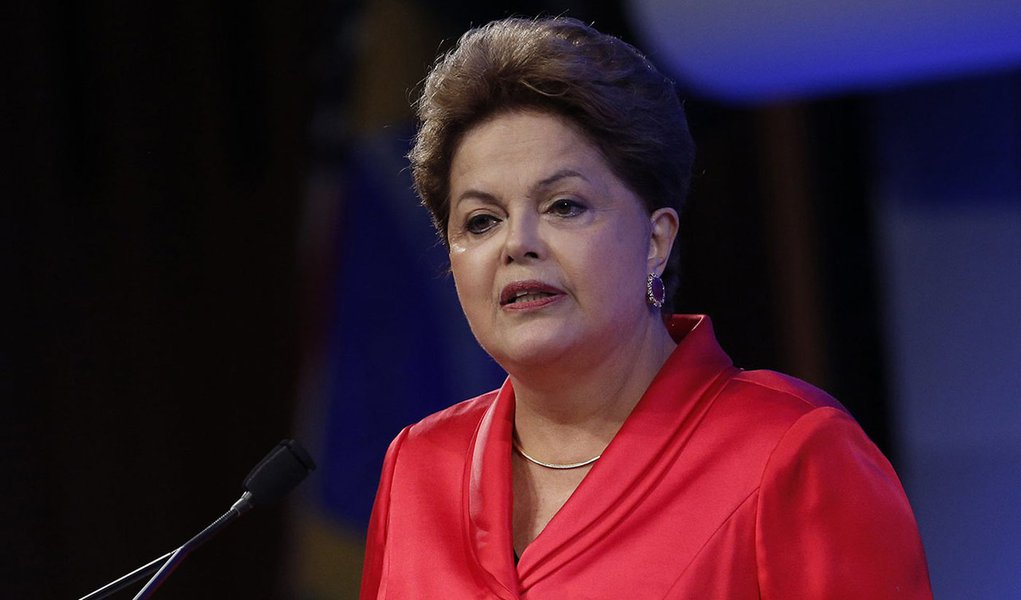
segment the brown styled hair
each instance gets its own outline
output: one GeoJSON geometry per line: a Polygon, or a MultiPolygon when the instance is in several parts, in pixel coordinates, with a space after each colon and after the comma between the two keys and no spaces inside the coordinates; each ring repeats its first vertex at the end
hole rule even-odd
{"type": "MultiPolygon", "coordinates": [[[[658,71],[637,49],[615,37],[603,34],[573,18],[558,17],[534,19],[508,18],[466,32],[451,51],[440,57],[424,82],[423,90],[416,104],[419,128],[409,156],[415,188],[428,210],[443,241],[446,245],[449,210],[449,173],[454,152],[462,136],[476,124],[498,113],[522,108],[557,114],[574,122],[601,151],[613,173],[641,198],[650,213],[659,208],[672,207],[680,213],[688,190],[695,147],[673,82],[658,71]]],[[[669,302],[678,285],[679,243],[675,245],[663,274],[669,302]]]]}

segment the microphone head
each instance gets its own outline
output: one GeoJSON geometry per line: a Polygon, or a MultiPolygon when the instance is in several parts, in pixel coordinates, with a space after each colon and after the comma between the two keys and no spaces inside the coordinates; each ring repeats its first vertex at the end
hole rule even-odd
{"type": "Polygon", "coordinates": [[[243,487],[251,496],[250,500],[253,505],[259,505],[276,502],[297,486],[316,466],[306,450],[293,440],[285,439],[276,445],[251,471],[243,482],[243,487]]]}

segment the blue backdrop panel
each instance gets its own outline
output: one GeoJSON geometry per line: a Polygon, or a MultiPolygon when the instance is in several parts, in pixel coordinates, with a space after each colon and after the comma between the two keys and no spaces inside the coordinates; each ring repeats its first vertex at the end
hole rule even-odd
{"type": "Polygon", "coordinates": [[[330,354],[333,373],[324,428],[322,491],[327,512],[348,522],[364,526],[368,518],[386,446],[401,428],[439,409],[499,386],[505,374],[477,345],[460,310],[452,279],[447,273],[447,252],[434,233],[427,211],[417,204],[404,158],[410,133],[403,137],[388,129],[384,138],[363,142],[350,159],[344,211],[339,238],[342,242],[336,294],[338,304],[330,354]]]}

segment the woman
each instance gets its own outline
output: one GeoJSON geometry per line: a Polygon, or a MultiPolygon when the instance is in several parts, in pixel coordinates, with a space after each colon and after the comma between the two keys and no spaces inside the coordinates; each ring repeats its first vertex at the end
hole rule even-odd
{"type": "Polygon", "coordinates": [[[707,316],[662,316],[676,283],[678,213],[686,192],[694,149],[672,84],[631,47],[569,18],[534,20],[508,19],[471,31],[431,70],[418,105],[420,128],[410,157],[417,189],[446,244],[459,300],[478,342],[509,374],[501,389],[453,406],[403,430],[388,451],[370,526],[361,598],[931,598],[923,552],[910,507],[890,465],[837,402],[805,383],[778,374],[737,370],[716,343],[707,316]]]}

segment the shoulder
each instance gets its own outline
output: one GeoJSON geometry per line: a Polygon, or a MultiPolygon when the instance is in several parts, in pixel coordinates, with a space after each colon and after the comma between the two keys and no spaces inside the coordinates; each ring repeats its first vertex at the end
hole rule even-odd
{"type": "Polygon", "coordinates": [[[756,430],[768,436],[782,436],[801,419],[811,414],[825,415],[842,420],[854,421],[845,407],[837,400],[819,388],[796,378],[772,371],[760,370],[756,371],[740,371],[731,377],[718,396],[714,410],[726,414],[734,414],[746,422],[754,422],[756,430]]]}
{"type": "Polygon", "coordinates": [[[468,446],[484,415],[496,399],[499,390],[495,390],[461,402],[428,416],[416,423],[405,428],[394,442],[398,446],[402,456],[410,454],[425,454],[431,456],[438,454],[452,453],[459,456],[463,456],[464,449],[468,446]]]}
{"type": "MultiPolygon", "coordinates": [[[[778,448],[801,444],[808,438],[815,439],[813,433],[823,429],[832,431],[826,423],[837,422],[842,436],[850,435],[859,443],[868,439],[847,411],[838,401],[818,388],[792,377],[769,371],[737,371],[730,375],[713,400],[711,406],[698,427],[698,437],[712,447],[728,449],[731,456],[741,456],[740,463],[748,478],[747,485],[754,487],[759,483],[778,448]]],[[[841,444],[831,440],[834,449],[841,444]]],[[[810,452],[817,452],[819,448],[812,448],[810,452]]]]}
{"type": "Polygon", "coordinates": [[[817,408],[830,407],[846,413],[846,409],[834,398],[822,390],[808,383],[793,377],[772,371],[762,370],[754,371],[741,371],[732,378],[728,387],[733,386],[742,393],[755,395],[758,399],[773,408],[786,408],[797,413],[805,413],[817,408]]]}
{"type": "Polygon", "coordinates": [[[819,480],[837,479],[834,490],[850,484],[856,479],[849,475],[851,471],[869,465],[861,474],[860,480],[887,479],[899,489],[899,483],[888,462],[845,408],[827,393],[801,380],[771,371],[744,371],[734,376],[724,389],[719,400],[724,406],[720,413],[754,426],[745,429],[746,443],[756,448],[761,461],[763,483],[786,477],[792,485],[803,485],[810,475],[819,480]]]}
{"type": "Polygon", "coordinates": [[[756,507],[756,536],[762,597],[789,598],[794,589],[811,598],[930,598],[924,555],[913,514],[900,482],[892,466],[842,406],[826,394],[800,381],[775,374],[763,373],[734,381],[762,394],[763,404],[771,410],[758,415],[770,431],[764,450],[756,507]]]}
{"type": "Polygon", "coordinates": [[[466,428],[473,430],[488,409],[495,401],[499,390],[494,390],[479,396],[460,402],[426,417],[410,427],[409,434],[415,437],[457,436],[466,428]]]}

